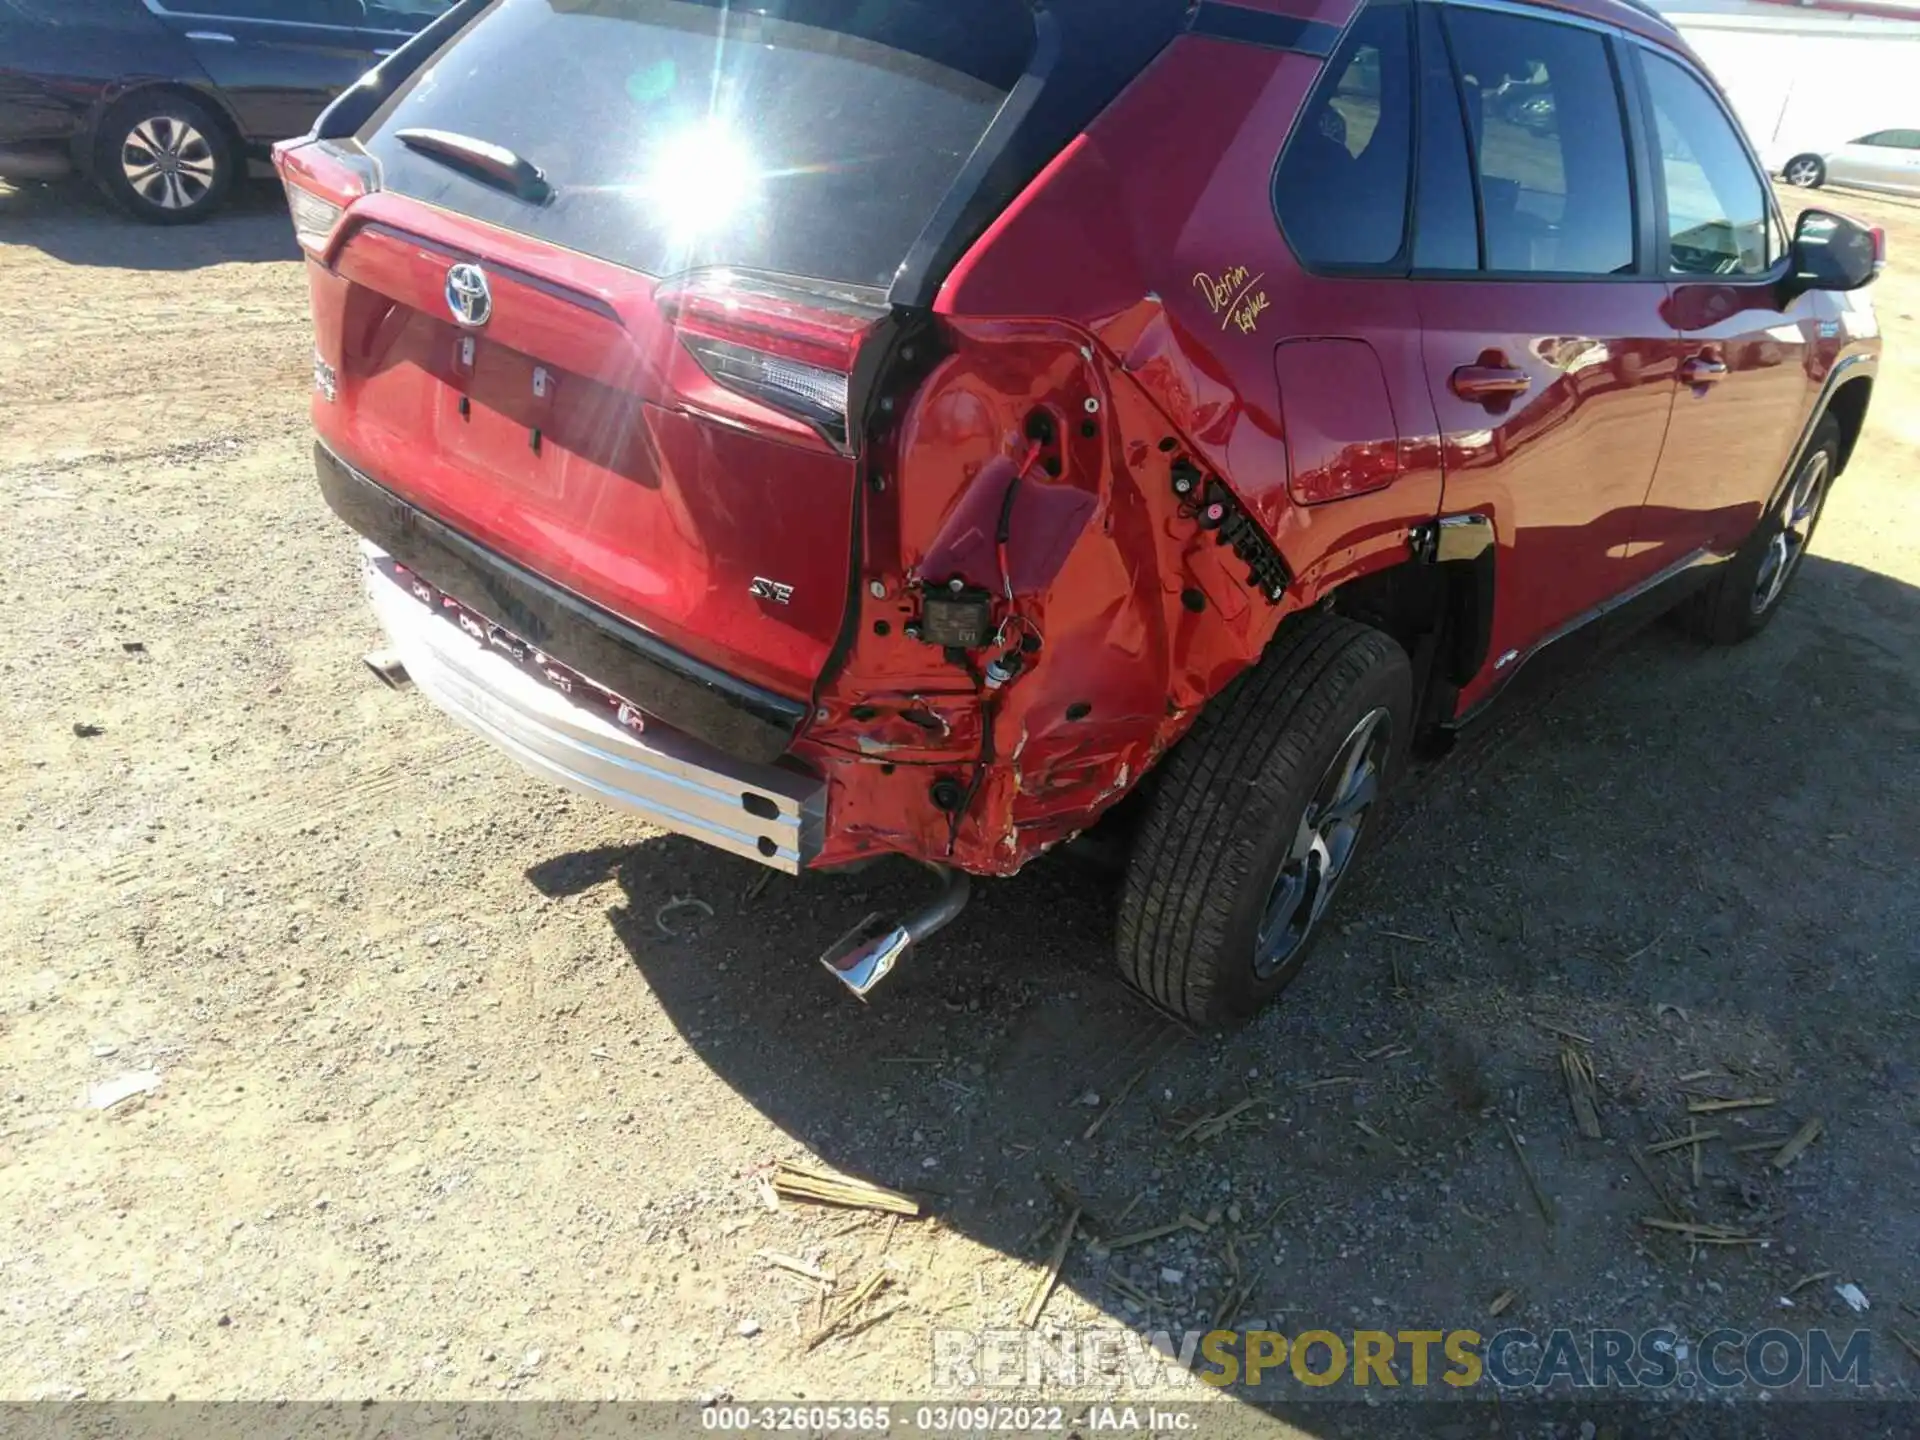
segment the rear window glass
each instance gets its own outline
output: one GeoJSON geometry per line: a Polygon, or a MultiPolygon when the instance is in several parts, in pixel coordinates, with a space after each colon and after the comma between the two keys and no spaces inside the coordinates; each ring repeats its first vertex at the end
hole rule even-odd
{"type": "Polygon", "coordinates": [[[1399,3],[1375,3],[1360,15],[1323,73],[1275,173],[1275,204],[1285,235],[1303,262],[1313,267],[1376,266],[1394,261],[1403,248],[1410,166],[1413,71],[1410,34],[1411,8],[1399,3]]]}
{"type": "Polygon", "coordinates": [[[1012,0],[776,0],[751,13],[702,0],[501,0],[413,75],[361,132],[389,189],[656,276],[721,264],[857,285],[887,285],[1025,68],[1034,33],[1028,13],[1012,0]],[[407,129],[439,130],[504,148],[542,170],[554,194],[536,206],[406,147],[395,136],[407,129]]]}

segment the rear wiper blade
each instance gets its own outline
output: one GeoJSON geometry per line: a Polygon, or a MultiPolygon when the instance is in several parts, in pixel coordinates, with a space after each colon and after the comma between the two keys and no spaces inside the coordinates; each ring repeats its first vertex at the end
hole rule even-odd
{"type": "Polygon", "coordinates": [[[555,192],[540,168],[506,148],[465,135],[433,129],[413,128],[396,131],[395,138],[412,150],[446,164],[480,182],[501,189],[533,204],[544,204],[555,192]]]}

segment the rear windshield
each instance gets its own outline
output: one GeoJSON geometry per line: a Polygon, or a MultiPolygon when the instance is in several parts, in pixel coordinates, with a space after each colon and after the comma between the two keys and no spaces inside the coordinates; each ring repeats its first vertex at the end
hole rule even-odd
{"type": "Polygon", "coordinates": [[[886,287],[1024,69],[1033,43],[1032,21],[1017,0],[775,0],[750,12],[710,0],[499,0],[410,78],[360,132],[387,189],[653,275],[721,264],[865,286],[886,287]],[[543,172],[553,194],[536,205],[404,145],[396,135],[413,128],[445,132],[506,149],[543,172]]]}

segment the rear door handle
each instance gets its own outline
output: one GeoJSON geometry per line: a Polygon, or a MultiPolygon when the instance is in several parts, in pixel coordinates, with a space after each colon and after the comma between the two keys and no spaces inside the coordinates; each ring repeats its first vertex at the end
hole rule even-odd
{"type": "Polygon", "coordinates": [[[1531,384],[1530,377],[1520,369],[1503,366],[1475,364],[1459,366],[1451,374],[1450,387],[1455,395],[1464,400],[1488,405],[1507,402],[1527,391],[1531,384]]]}
{"type": "Polygon", "coordinates": [[[1705,387],[1726,378],[1729,372],[1726,363],[1707,357],[1696,357],[1685,362],[1681,368],[1681,381],[1691,387],[1705,387]]]}

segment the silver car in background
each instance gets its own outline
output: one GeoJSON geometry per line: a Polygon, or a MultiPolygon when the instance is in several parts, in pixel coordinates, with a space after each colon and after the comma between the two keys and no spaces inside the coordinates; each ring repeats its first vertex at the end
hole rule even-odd
{"type": "Polygon", "coordinates": [[[1825,152],[1804,152],[1791,157],[1781,169],[1782,179],[1799,188],[1817,188],[1828,183],[1908,195],[1920,195],[1920,129],[1879,130],[1825,152]]]}

